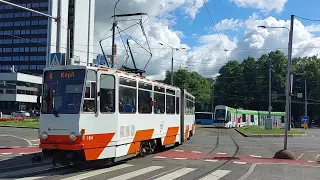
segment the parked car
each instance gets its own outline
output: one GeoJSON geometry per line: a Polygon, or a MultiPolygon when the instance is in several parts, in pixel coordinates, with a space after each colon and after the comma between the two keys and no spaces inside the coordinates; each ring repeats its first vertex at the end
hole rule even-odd
{"type": "Polygon", "coordinates": [[[11,116],[16,117],[30,117],[30,113],[25,111],[14,111],[16,112],[12,112],[11,115],[11,116]]]}

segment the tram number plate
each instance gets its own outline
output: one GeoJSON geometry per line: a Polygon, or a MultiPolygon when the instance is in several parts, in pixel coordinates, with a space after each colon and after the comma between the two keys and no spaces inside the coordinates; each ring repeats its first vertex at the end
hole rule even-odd
{"type": "Polygon", "coordinates": [[[87,136],[87,140],[93,140],[93,136],[87,136]]]}

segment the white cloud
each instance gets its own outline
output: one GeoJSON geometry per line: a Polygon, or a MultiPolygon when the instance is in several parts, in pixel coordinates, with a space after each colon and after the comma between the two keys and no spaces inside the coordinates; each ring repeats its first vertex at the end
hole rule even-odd
{"type": "Polygon", "coordinates": [[[311,24],[313,25],[306,26],[306,28],[308,31],[312,33],[313,32],[320,32],[320,25],[318,24],[311,24]]]}
{"type": "MultiPolygon", "coordinates": [[[[196,15],[199,11],[200,8],[203,7],[204,4],[204,0],[187,0],[187,5],[185,7],[185,12],[190,15],[192,19],[194,19],[196,15]]],[[[209,0],[205,0],[206,3],[209,0]]]]}
{"type": "Polygon", "coordinates": [[[238,19],[233,19],[233,18],[231,19],[225,19],[219,22],[216,26],[217,30],[220,31],[229,30],[236,31],[241,27],[243,26],[243,21],[238,19]]]}
{"type": "Polygon", "coordinates": [[[276,12],[280,12],[283,11],[285,3],[288,1],[286,0],[230,0],[230,1],[235,3],[237,6],[241,7],[250,8],[259,9],[263,11],[268,12],[275,10],[276,12]]]}

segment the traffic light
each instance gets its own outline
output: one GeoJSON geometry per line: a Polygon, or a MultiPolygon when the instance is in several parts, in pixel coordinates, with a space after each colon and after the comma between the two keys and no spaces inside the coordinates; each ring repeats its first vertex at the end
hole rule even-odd
{"type": "Polygon", "coordinates": [[[301,74],[296,74],[294,73],[290,76],[292,77],[291,82],[291,91],[292,95],[296,96],[300,93],[304,93],[304,81],[301,74]]]}

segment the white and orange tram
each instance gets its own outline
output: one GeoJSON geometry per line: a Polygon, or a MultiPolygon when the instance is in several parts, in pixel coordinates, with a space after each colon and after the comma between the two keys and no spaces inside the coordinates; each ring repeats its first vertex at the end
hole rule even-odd
{"type": "Polygon", "coordinates": [[[148,79],[137,75],[110,68],[72,65],[49,67],[44,70],[42,101],[39,134],[43,156],[52,158],[53,163],[67,164],[104,159],[109,160],[130,155],[153,153],[157,148],[163,148],[168,145],[180,145],[195,133],[195,97],[184,90],[148,79]]]}

